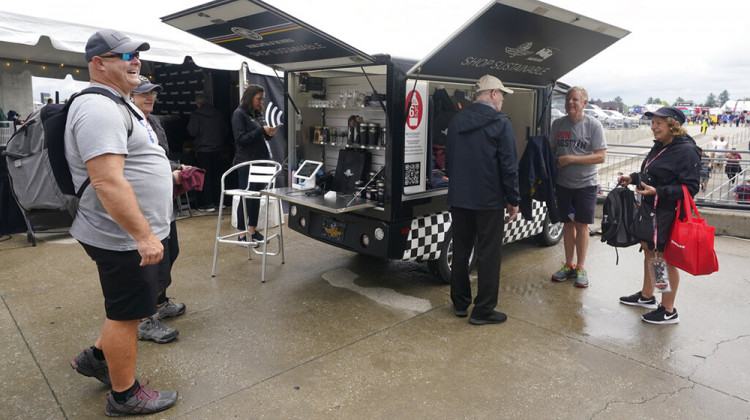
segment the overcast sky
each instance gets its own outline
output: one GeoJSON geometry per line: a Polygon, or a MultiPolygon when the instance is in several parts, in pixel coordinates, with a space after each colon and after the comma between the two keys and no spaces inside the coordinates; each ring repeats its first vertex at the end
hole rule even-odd
{"type": "MultiPolygon", "coordinates": [[[[629,30],[630,34],[561,79],[566,84],[584,86],[593,99],[611,100],[619,95],[627,105],[644,104],[650,96],[671,102],[680,97],[702,103],[710,92],[717,96],[725,89],[733,100],[750,97],[750,28],[750,0],[724,0],[717,2],[698,0],[548,0],[547,3],[629,30]]],[[[270,4],[305,22],[314,26],[369,54],[383,53],[417,59],[423,58],[490,1],[482,0],[267,0],[270,4]]],[[[21,13],[32,14],[36,16],[142,33],[158,33],[165,25],[158,18],[206,2],[201,0],[131,0],[124,2],[85,0],[25,0],[21,13]]]]}

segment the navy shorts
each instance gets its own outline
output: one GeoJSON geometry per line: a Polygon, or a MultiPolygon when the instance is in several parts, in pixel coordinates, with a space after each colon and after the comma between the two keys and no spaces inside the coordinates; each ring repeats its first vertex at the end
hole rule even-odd
{"type": "Polygon", "coordinates": [[[117,251],[107,250],[81,243],[83,247],[92,260],[96,263],[99,274],[101,287],[105,300],[105,307],[106,317],[111,320],[122,321],[142,319],[154,315],[157,310],[157,295],[161,277],[170,276],[169,248],[168,239],[164,239],[161,243],[164,247],[164,257],[156,265],[140,266],[141,257],[137,250],[129,251],[117,251]]]}
{"type": "Polygon", "coordinates": [[[594,216],[597,199],[598,186],[593,186],[574,189],[567,188],[560,185],[556,185],[556,199],[559,215],[562,222],[569,222],[573,221],[580,223],[592,224],[594,221],[594,216]],[[574,213],[574,220],[568,216],[574,213]]]}

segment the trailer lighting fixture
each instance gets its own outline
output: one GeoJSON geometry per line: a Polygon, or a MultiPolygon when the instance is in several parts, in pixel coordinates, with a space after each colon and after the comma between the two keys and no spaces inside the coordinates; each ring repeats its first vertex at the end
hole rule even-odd
{"type": "Polygon", "coordinates": [[[300,217],[298,222],[300,227],[305,228],[306,226],[306,221],[305,217],[300,217]]]}
{"type": "Polygon", "coordinates": [[[297,209],[296,205],[292,205],[290,208],[290,212],[291,216],[296,216],[297,214],[297,209]]]}
{"type": "Polygon", "coordinates": [[[374,234],[375,239],[379,241],[384,239],[384,230],[381,228],[379,227],[375,229],[374,234]]]}
{"type": "Polygon", "coordinates": [[[363,234],[361,237],[360,241],[363,248],[367,248],[368,247],[370,243],[370,239],[368,235],[367,234],[363,234]]]}

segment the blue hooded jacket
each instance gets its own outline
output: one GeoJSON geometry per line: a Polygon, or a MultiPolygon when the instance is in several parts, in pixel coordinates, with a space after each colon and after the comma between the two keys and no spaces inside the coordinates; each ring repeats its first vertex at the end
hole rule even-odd
{"type": "Polygon", "coordinates": [[[453,119],[449,127],[446,145],[446,172],[450,180],[447,199],[447,204],[452,207],[476,210],[493,210],[504,209],[507,203],[517,207],[520,201],[517,152],[514,133],[509,117],[482,103],[475,102],[453,119]]]}

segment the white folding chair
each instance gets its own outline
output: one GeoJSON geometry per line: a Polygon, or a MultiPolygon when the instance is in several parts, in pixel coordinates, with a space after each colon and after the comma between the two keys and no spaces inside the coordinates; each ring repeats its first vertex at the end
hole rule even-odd
{"type": "Polygon", "coordinates": [[[261,251],[256,249],[261,243],[251,240],[251,235],[247,229],[247,222],[244,230],[225,235],[221,234],[223,206],[219,206],[212,271],[211,277],[215,277],[219,246],[220,243],[247,247],[248,259],[250,259],[252,251],[257,254],[263,255],[262,276],[262,281],[265,282],[265,264],[266,256],[270,255],[274,256],[280,254],[284,264],[283,233],[283,212],[281,204],[276,198],[264,196],[258,191],[248,190],[250,183],[264,184],[263,189],[275,188],[276,178],[281,171],[281,164],[271,160],[256,160],[240,163],[230,168],[221,177],[221,196],[223,201],[225,195],[232,197],[237,196],[244,211],[244,217],[247,218],[247,200],[259,200],[261,205],[265,208],[264,234],[263,247],[261,251]],[[234,175],[238,169],[247,165],[249,173],[245,188],[235,189],[226,189],[226,179],[228,175],[234,175]],[[275,201],[275,208],[278,208],[279,228],[277,233],[269,234],[268,227],[268,213],[274,206],[269,205],[275,201]],[[266,244],[273,239],[278,239],[278,249],[274,252],[269,252],[266,244]],[[238,241],[238,237],[244,234],[248,241],[238,241]]]}

